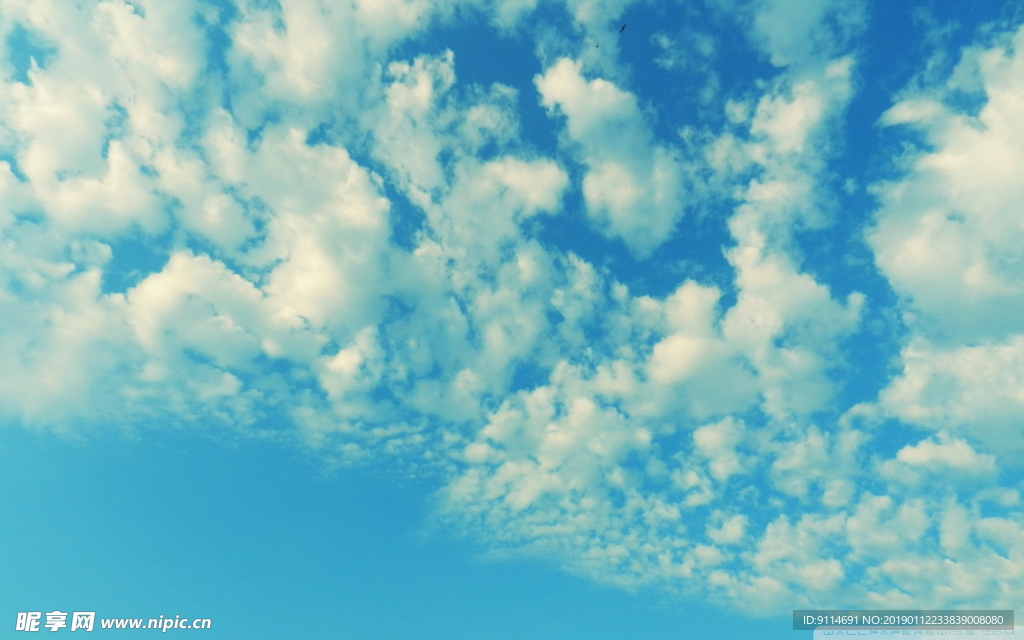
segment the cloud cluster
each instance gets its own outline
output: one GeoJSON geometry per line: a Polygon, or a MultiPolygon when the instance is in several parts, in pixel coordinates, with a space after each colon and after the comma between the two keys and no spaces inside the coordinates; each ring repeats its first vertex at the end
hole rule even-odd
{"type": "Polygon", "coordinates": [[[580,162],[587,168],[582,187],[588,215],[607,235],[622,239],[632,251],[642,256],[648,255],[673,233],[675,224],[683,213],[685,177],[678,155],[671,147],[655,143],[649,125],[644,121],[635,96],[600,78],[589,81],[582,77],[582,64],[563,57],[534,80],[545,108],[565,115],[567,140],[579,149],[580,162]]]}
{"type": "MultiPolygon", "coordinates": [[[[460,19],[454,3],[283,1],[228,4],[91,2],[74,5],[0,2],[0,36],[24,30],[51,53],[4,63],[0,105],[0,411],[4,423],[89,432],[104,425],[133,429],[188,425],[302,442],[334,462],[390,465],[439,477],[438,516],[495,552],[541,554],[600,581],[684,591],[764,614],[798,606],[1014,607],[1024,590],[1024,527],[1018,490],[999,483],[1020,436],[1024,381],[1020,260],[1024,97],[1024,30],[966,49],[950,83],[907,91],[882,119],[886,127],[916,127],[929,144],[902,159],[900,176],[874,188],[880,203],[867,238],[881,274],[897,293],[909,337],[898,355],[901,371],[870,404],[840,406],[850,342],[859,336],[871,292],[840,294],[804,266],[798,236],[835,224],[830,164],[854,90],[857,60],[845,47],[861,26],[857,3],[753,2],[741,20],[775,71],[716,104],[721,113],[688,140],[659,138],[649,108],[623,78],[581,54],[538,63],[532,86],[462,84],[456,55],[443,47],[398,57],[395,47],[439,20],[460,19]],[[679,241],[690,208],[712,211],[730,239],[724,253],[732,287],[683,276],[662,296],[635,293],[615,274],[546,239],[537,229],[564,223],[575,197],[594,231],[650,269],[660,246],[679,241]],[[517,108],[522,92],[545,109],[559,146],[546,152],[524,142],[517,108]],[[921,431],[892,449],[885,430],[892,419],[921,431]],[[976,113],[957,108],[953,90],[977,97],[976,113]]],[[[621,13],[627,3],[586,1],[566,6],[582,33],[621,13]]],[[[467,3],[505,30],[532,16],[532,2],[467,3]]]]}
{"type": "Polygon", "coordinates": [[[1010,457],[1018,456],[1023,442],[1019,417],[1024,409],[1022,355],[1024,320],[1018,312],[1024,302],[1024,268],[1019,249],[1024,233],[1019,207],[1024,195],[1024,139],[1015,123],[1024,113],[1024,87],[1019,80],[1024,69],[1024,29],[999,34],[993,43],[966,48],[948,83],[928,85],[905,94],[882,118],[884,126],[913,128],[923,134],[927,149],[908,151],[906,176],[878,186],[877,192],[882,204],[869,237],[879,267],[900,297],[904,317],[914,336],[901,353],[902,372],[880,396],[883,412],[928,429],[945,429],[981,440],[1010,457]],[[962,94],[973,96],[979,109],[964,110],[962,94]]]}

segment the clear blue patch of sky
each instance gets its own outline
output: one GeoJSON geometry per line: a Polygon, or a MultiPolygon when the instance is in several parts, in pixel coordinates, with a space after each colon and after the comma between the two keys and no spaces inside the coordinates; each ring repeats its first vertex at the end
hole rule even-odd
{"type": "Polygon", "coordinates": [[[381,476],[349,471],[322,472],[322,465],[278,444],[250,442],[232,447],[183,434],[145,433],[137,440],[99,438],[82,443],[69,443],[51,435],[8,430],[0,442],[0,531],[6,547],[20,552],[0,555],[0,599],[12,621],[17,611],[96,611],[98,617],[207,617],[213,619],[211,638],[245,638],[476,639],[567,638],[619,639],[627,637],[673,640],[683,637],[720,637],[777,639],[801,637],[790,630],[788,617],[754,621],[706,604],[605,588],[536,561],[508,563],[478,560],[473,545],[424,534],[423,523],[428,516],[422,496],[433,485],[415,481],[389,482],[381,476]]]}
{"type": "Polygon", "coordinates": [[[171,234],[166,234],[160,238],[144,237],[136,231],[110,242],[112,256],[110,261],[105,265],[102,276],[101,287],[104,294],[126,292],[151,274],[160,271],[169,260],[171,234]]]}
{"type": "Polygon", "coordinates": [[[193,19],[198,25],[206,27],[207,51],[207,71],[219,73],[226,76],[229,71],[226,57],[231,45],[231,40],[228,30],[232,22],[237,19],[238,9],[233,3],[227,0],[207,0],[206,4],[217,9],[217,21],[210,23],[196,14],[193,19]]]}
{"type": "Polygon", "coordinates": [[[913,445],[930,436],[933,432],[909,425],[896,419],[886,419],[872,429],[871,452],[880,456],[884,459],[893,459],[898,451],[909,445],[913,445]]]}
{"type": "Polygon", "coordinates": [[[0,162],[6,162],[10,168],[11,173],[21,182],[27,182],[27,178],[21,170],[16,157],[6,153],[0,153],[0,162]]]}
{"type": "Polygon", "coordinates": [[[753,89],[752,81],[758,78],[769,79],[781,72],[750,44],[739,17],[698,10],[693,3],[637,3],[629,8],[622,19],[629,27],[619,36],[619,44],[628,75],[625,88],[633,92],[652,117],[653,130],[658,139],[666,143],[679,142],[679,128],[687,126],[710,127],[717,131],[725,122],[725,103],[727,99],[744,100],[753,89]],[[701,95],[713,76],[716,89],[705,98],[701,95]],[[658,44],[662,36],[672,42],[667,50],[658,44]],[[673,61],[670,65],[658,64],[658,59],[668,57],[673,61]],[[702,50],[709,43],[710,52],[702,50]]]}
{"type": "Polygon", "coordinates": [[[15,80],[24,84],[31,84],[28,74],[33,60],[39,68],[45,69],[57,51],[56,47],[46,41],[44,37],[18,23],[10,32],[5,43],[8,63],[13,67],[15,80]]]}
{"type": "Polygon", "coordinates": [[[523,390],[530,390],[546,384],[549,379],[551,371],[549,368],[541,366],[536,360],[528,359],[515,364],[510,384],[509,385],[509,391],[513,393],[523,390]]]}

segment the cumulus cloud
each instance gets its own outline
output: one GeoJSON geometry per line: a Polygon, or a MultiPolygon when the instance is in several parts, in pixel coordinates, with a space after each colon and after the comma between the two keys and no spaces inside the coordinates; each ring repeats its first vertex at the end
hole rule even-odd
{"type": "MultiPolygon", "coordinates": [[[[898,356],[896,374],[874,403],[841,406],[847,348],[875,299],[856,291],[840,294],[802,260],[799,234],[826,231],[836,222],[830,160],[854,91],[857,60],[843,47],[859,27],[857,4],[766,2],[752,4],[744,24],[777,69],[719,104],[721,112],[688,142],[660,138],[649,106],[622,73],[605,73],[581,55],[537,62],[532,86],[466,85],[450,50],[398,51],[437,19],[460,19],[452,2],[239,2],[235,15],[190,3],[0,4],[4,34],[19,24],[53,45],[54,53],[18,76],[8,64],[0,93],[0,343],[2,420],[38,428],[196,424],[297,440],[332,461],[428,467],[439,483],[438,516],[493,549],[541,553],[572,570],[619,586],[656,585],[762,613],[806,606],[1013,606],[1024,592],[1019,491],[997,483],[1019,440],[1024,361],[1020,322],[1020,243],[1022,30],[967,50],[950,86],[984,92],[977,114],[956,109],[938,86],[909,91],[883,116],[882,125],[922,131],[929,146],[904,157],[902,176],[874,187],[880,206],[867,237],[879,270],[897,293],[909,335],[898,356]],[[581,201],[591,227],[646,265],[691,220],[685,213],[698,200],[728,239],[719,281],[669,272],[662,292],[639,292],[617,268],[587,260],[537,231],[563,222],[572,201],[581,201]],[[559,146],[546,152],[523,141],[518,104],[523,97],[546,109],[559,146]],[[923,432],[885,453],[886,419],[923,432]],[[151,261],[133,260],[129,246],[145,246],[151,261]],[[692,176],[711,175],[698,190],[692,176]]],[[[575,22],[594,32],[629,2],[568,2],[575,22]]],[[[474,3],[492,23],[509,30],[532,13],[533,2],[474,3]]]]}
{"type": "Polygon", "coordinates": [[[749,129],[747,142],[735,149],[756,172],[742,193],[742,201],[727,225],[737,244],[725,254],[736,272],[738,300],[721,321],[724,336],[759,374],[764,410],[771,415],[806,414],[826,406],[836,391],[827,373],[830,355],[837,353],[837,342],[857,329],[864,295],[854,291],[841,302],[833,299],[828,287],[798,268],[792,252],[792,238],[795,230],[828,227],[825,198],[819,187],[825,159],[831,151],[826,134],[850,99],[851,58],[841,58],[823,63],[813,70],[799,70],[782,77],[759,99],[751,114],[737,114],[738,122],[749,129]]]}
{"type": "Polygon", "coordinates": [[[1024,154],[1020,130],[1014,124],[1020,115],[1022,88],[1018,79],[1024,67],[1021,51],[1024,30],[1002,36],[992,48],[978,47],[967,49],[954,72],[954,85],[930,87],[904,98],[883,115],[882,125],[914,127],[922,132],[933,150],[916,153],[906,160],[910,169],[903,178],[877,187],[883,205],[876,215],[876,225],[869,236],[879,267],[907,303],[913,325],[927,337],[950,345],[984,341],[1004,341],[1022,330],[1018,310],[1022,302],[1021,263],[1016,258],[1022,233],[1018,205],[1024,195],[1024,154]],[[964,113],[944,103],[947,94],[958,89],[984,92],[984,103],[977,114],[964,113]]]}
{"type": "Polygon", "coordinates": [[[1020,443],[1021,379],[1020,373],[1022,277],[1018,246],[1022,239],[1019,206],[1024,190],[1020,169],[1024,164],[1020,132],[1012,123],[1021,111],[1024,30],[999,35],[991,45],[967,48],[953,72],[950,86],[929,86],[909,93],[882,116],[882,125],[913,127],[925,135],[930,150],[912,152],[905,160],[907,171],[901,178],[876,186],[882,204],[868,238],[879,267],[903,301],[904,317],[915,336],[901,353],[902,371],[879,397],[885,412],[926,428],[945,429],[980,439],[995,451],[1014,457],[1020,443]],[[984,98],[976,115],[947,105],[953,91],[983,92],[984,98]]]}
{"type": "Polygon", "coordinates": [[[909,465],[934,469],[940,469],[944,467],[959,470],[969,470],[989,471],[994,469],[994,460],[992,456],[979,454],[961,439],[949,442],[937,443],[929,441],[923,441],[915,445],[905,447],[898,452],[896,457],[899,461],[909,465]]]}
{"type": "Polygon", "coordinates": [[[635,253],[642,256],[648,255],[671,235],[685,205],[685,175],[677,152],[666,145],[656,143],[633,95],[601,77],[589,80],[584,77],[581,63],[563,57],[534,79],[543,105],[548,111],[565,115],[567,140],[579,148],[580,158],[587,168],[582,187],[589,217],[603,233],[620,239],[635,253]]]}
{"type": "Polygon", "coordinates": [[[880,395],[880,403],[884,410],[906,422],[928,429],[945,429],[980,439],[993,451],[1012,459],[1020,449],[1019,418],[1023,402],[1024,376],[1022,372],[1022,351],[1024,347],[1024,336],[1015,336],[1003,343],[947,348],[938,347],[921,338],[916,339],[903,349],[900,356],[902,371],[880,395]]]}

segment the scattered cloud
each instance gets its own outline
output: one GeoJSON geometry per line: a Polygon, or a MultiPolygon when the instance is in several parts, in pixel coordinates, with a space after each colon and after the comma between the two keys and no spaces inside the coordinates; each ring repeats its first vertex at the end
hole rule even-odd
{"type": "MultiPolygon", "coordinates": [[[[523,85],[465,83],[452,49],[402,49],[439,20],[457,21],[468,7],[510,34],[542,11],[533,2],[239,2],[233,10],[187,3],[0,3],[0,30],[27,29],[53,48],[21,74],[7,63],[0,88],[0,413],[5,423],[77,433],[105,425],[138,430],[182,423],[302,442],[331,462],[429,469],[438,484],[437,517],[492,550],[540,554],[601,582],[685,592],[759,614],[806,606],[1015,607],[1024,588],[1019,490],[999,484],[1018,457],[1024,384],[1019,203],[1023,201],[1024,30],[1009,30],[965,49],[949,79],[912,82],[880,119],[880,127],[909,141],[892,177],[868,187],[879,203],[865,238],[909,332],[876,399],[845,406],[853,340],[864,340],[865,317],[888,298],[868,281],[838,284],[811,269],[800,248],[806,234],[833,232],[858,189],[843,186],[833,169],[860,62],[850,43],[865,25],[860,3],[756,2],[741,10],[740,26],[773,66],[768,76],[708,94],[704,106],[719,111],[668,140],[653,102],[611,55],[600,65],[584,54],[538,55],[523,85]],[[628,268],[664,270],[667,253],[697,250],[700,225],[722,227],[723,279],[677,276],[660,293],[629,285],[628,268]],[[542,107],[559,141],[548,148],[525,141],[523,101],[542,107]],[[589,234],[620,259],[602,263],[569,248],[550,229],[589,234]],[[124,291],[105,285],[125,268],[140,271],[124,291]],[[134,263],[129,246],[144,246],[154,256],[149,269],[134,263]],[[912,435],[893,446],[886,429],[894,420],[912,435]]],[[[583,41],[623,15],[631,3],[583,1],[565,6],[583,41]]],[[[674,71],[674,43],[664,40],[662,72],[674,71]]],[[[696,50],[718,56],[721,43],[697,39],[696,50]]]]}

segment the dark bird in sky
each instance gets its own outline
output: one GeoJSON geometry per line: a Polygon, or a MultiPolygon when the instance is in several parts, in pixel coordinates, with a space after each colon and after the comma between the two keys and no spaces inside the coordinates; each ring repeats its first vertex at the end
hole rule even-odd
{"type": "Polygon", "coordinates": [[[621,33],[625,30],[626,26],[626,23],[624,23],[619,30],[619,33],[621,33]]]}

